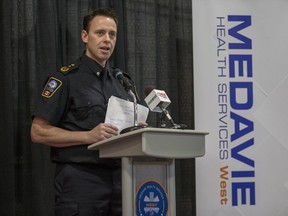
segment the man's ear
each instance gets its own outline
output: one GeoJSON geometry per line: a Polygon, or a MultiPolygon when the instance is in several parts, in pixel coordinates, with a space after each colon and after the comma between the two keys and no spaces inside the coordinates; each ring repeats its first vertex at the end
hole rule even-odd
{"type": "Polygon", "coordinates": [[[85,43],[87,43],[88,39],[88,34],[86,30],[82,30],[81,35],[82,41],[85,43]]]}

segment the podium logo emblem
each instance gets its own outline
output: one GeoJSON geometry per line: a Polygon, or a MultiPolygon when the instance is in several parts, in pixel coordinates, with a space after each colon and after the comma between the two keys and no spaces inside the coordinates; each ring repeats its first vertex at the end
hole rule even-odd
{"type": "Polygon", "coordinates": [[[161,186],[158,182],[151,180],[148,181],[143,183],[138,189],[136,195],[135,207],[137,216],[167,216],[168,208],[168,201],[167,194],[162,185],[161,186]]]}

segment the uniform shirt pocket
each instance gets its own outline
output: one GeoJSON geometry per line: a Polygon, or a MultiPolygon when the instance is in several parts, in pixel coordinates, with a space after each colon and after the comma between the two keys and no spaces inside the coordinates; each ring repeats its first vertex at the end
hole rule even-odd
{"type": "Polygon", "coordinates": [[[83,95],[85,96],[80,96],[76,98],[74,98],[72,108],[73,118],[76,124],[82,128],[89,130],[93,128],[99,124],[100,123],[104,122],[106,113],[106,106],[103,101],[98,96],[98,98],[94,95],[83,95]]]}

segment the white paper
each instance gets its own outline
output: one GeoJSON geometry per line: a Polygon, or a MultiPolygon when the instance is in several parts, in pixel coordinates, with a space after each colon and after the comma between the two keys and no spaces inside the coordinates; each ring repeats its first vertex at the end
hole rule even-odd
{"type": "MultiPolygon", "coordinates": [[[[114,96],[111,96],[109,100],[108,105],[107,111],[105,119],[105,123],[109,123],[112,124],[118,128],[119,133],[124,129],[129,127],[134,126],[134,103],[132,102],[121,99],[114,96]]],[[[149,110],[148,108],[142,105],[138,104],[137,105],[137,109],[138,113],[137,118],[137,122],[146,122],[148,116],[149,110]]]]}

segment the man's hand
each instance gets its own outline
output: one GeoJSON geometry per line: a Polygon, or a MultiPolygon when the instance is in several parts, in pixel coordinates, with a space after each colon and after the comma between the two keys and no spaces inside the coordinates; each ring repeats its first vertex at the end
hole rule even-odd
{"type": "Polygon", "coordinates": [[[115,126],[111,124],[105,123],[101,123],[98,125],[90,131],[88,133],[89,137],[90,137],[92,142],[90,143],[93,143],[110,138],[114,136],[118,135],[118,128],[115,126]]]}

